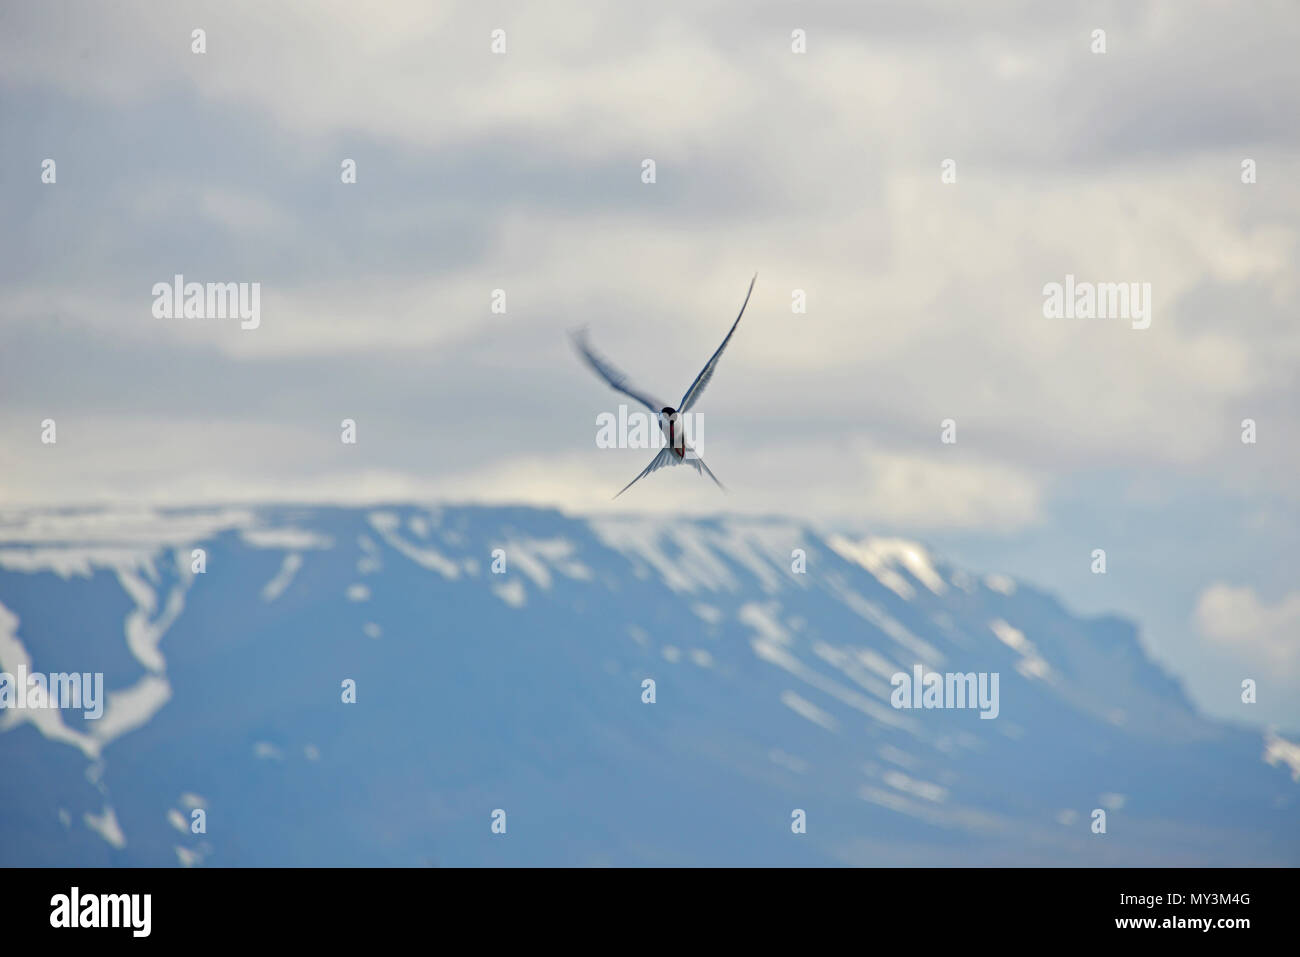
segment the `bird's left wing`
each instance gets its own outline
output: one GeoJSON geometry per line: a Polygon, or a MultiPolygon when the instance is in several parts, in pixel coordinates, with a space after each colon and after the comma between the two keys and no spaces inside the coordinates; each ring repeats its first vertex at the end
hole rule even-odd
{"type": "Polygon", "coordinates": [[[656,415],[663,409],[663,405],[632,387],[623,373],[594,351],[588,344],[585,329],[572,334],[573,342],[588,366],[617,391],[639,402],[656,415]]]}
{"type": "Polygon", "coordinates": [[[696,402],[712,378],[720,358],[736,329],[743,314],[753,289],[757,274],[752,279],[744,301],[736,319],[723,342],[697,377],[683,397],[678,407],[678,412],[686,412],[696,402]]]}

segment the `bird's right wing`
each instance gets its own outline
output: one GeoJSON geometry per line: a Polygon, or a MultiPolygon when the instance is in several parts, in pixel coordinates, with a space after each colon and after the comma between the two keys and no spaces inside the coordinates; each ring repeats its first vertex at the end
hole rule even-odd
{"type": "Polygon", "coordinates": [[[675,454],[672,446],[665,446],[644,470],[615,495],[615,499],[643,477],[665,466],[672,464],[675,454]]]}
{"type": "Polygon", "coordinates": [[[594,351],[588,343],[585,329],[572,334],[575,346],[589,367],[617,391],[637,401],[657,415],[665,406],[635,389],[629,384],[626,375],[594,351]]]}

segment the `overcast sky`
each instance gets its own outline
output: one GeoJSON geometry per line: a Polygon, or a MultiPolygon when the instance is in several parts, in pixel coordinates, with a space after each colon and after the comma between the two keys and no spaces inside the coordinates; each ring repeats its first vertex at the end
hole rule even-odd
{"type": "Polygon", "coordinates": [[[1293,3],[881,3],[223,3],[5,3],[0,15],[0,503],[449,500],[531,502],[569,509],[781,513],[845,532],[907,534],[978,570],[1013,573],[1059,592],[1073,609],[1134,616],[1149,647],[1214,714],[1300,727],[1300,420],[1297,224],[1300,220],[1300,9],[1293,3]],[[595,345],[647,389],[675,400],[721,340],[757,270],[750,307],[703,401],[707,459],[729,496],[684,468],[656,475],[609,502],[653,453],[596,448],[595,418],[619,401],[575,359],[566,332],[585,324],[595,345]],[[236,320],[154,318],[152,286],[180,274],[190,281],[261,283],[261,326],[243,331],[236,320]],[[1045,283],[1078,281],[1150,283],[1151,324],[1043,317],[1045,283]],[[1239,703],[1244,677],[1260,681],[1260,704],[1239,703]],[[1092,549],[1107,549],[1107,575],[1090,573],[1092,549]],[[340,442],[342,419],[357,421],[357,445],[340,442]],[[45,418],[57,422],[57,445],[40,443],[45,418]],[[490,311],[493,289],[506,290],[506,314],[490,311]],[[942,420],[956,421],[956,444],[941,443],[942,420]],[[1257,443],[1241,442],[1244,418],[1257,422],[1257,443]],[[343,160],[356,161],[356,184],[340,182],[343,160]],[[56,161],[56,183],[41,183],[43,160],[56,161]],[[805,30],[807,53],[792,53],[793,30],[805,30]],[[807,313],[792,312],[793,290],[806,291],[807,313]],[[493,30],[505,30],[505,55],[491,52],[493,30]],[[194,29],[206,30],[206,53],[192,52],[194,29]],[[1241,182],[1245,159],[1255,160],[1257,183],[1241,182]]]}

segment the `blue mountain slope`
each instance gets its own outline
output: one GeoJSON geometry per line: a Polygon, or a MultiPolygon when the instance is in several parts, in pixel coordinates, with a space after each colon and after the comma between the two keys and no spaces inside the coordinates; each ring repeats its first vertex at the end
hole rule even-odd
{"type": "Polygon", "coordinates": [[[0,714],[0,864],[403,865],[1300,864],[1300,750],[1284,739],[1200,718],[1174,681],[1145,658],[1131,625],[1115,618],[1078,620],[1047,595],[999,578],[979,579],[899,540],[854,542],[781,521],[585,519],[523,507],[379,507],[10,514],[0,521],[0,670],[103,671],[111,699],[98,723],[73,712],[0,714]],[[925,669],[999,674],[998,717],[971,710],[900,710],[890,706],[891,674],[925,669]],[[807,834],[791,833],[793,810],[806,812],[807,834]],[[1091,832],[1093,809],[1106,811],[1106,834],[1091,832]],[[192,574],[192,549],[205,550],[206,571],[192,574]],[[194,808],[205,811],[206,833],[190,830],[194,808]],[[356,704],[341,701],[344,680],[356,681],[356,704]],[[655,680],[655,703],[642,703],[643,679],[655,680]],[[792,572],[793,550],[805,551],[806,573],[792,572]],[[506,833],[492,833],[494,810],[505,811],[506,833]],[[491,572],[496,548],[506,571],[491,572]]]}

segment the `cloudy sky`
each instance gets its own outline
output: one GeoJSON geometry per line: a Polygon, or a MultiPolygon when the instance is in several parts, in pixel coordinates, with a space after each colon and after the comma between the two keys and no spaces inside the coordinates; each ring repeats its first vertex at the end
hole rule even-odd
{"type": "Polygon", "coordinates": [[[1297,224],[1300,220],[1300,10],[1292,3],[791,2],[225,3],[7,3],[0,15],[0,504],[429,500],[532,502],[566,509],[776,513],[844,532],[906,534],[975,569],[1015,574],[1058,592],[1073,610],[1134,616],[1150,649],[1210,712],[1238,720],[1300,727],[1300,418],[1297,224]],[[658,474],[610,503],[652,453],[596,448],[595,416],[618,402],[576,359],[565,334],[579,326],[639,384],[676,398],[724,335],[756,270],[754,299],[704,400],[707,459],[730,495],[683,469],[658,474]],[[237,320],[154,318],[152,287],[180,273],[189,281],[261,283],[261,326],[242,331],[237,320]],[[1151,322],[1044,318],[1044,286],[1070,275],[1081,281],[1151,283],[1151,322]],[[1260,681],[1259,705],[1239,702],[1245,677],[1260,681]],[[340,442],[342,419],[357,421],[357,444],[340,442]],[[1091,574],[1094,548],[1107,550],[1107,574],[1091,574]],[[56,420],[57,444],[42,444],[42,420],[56,420]],[[957,442],[941,442],[943,420],[955,421],[957,442]],[[1256,421],[1257,442],[1242,443],[1245,418],[1256,421]],[[494,289],[506,292],[505,314],[490,310],[494,289]]]}

